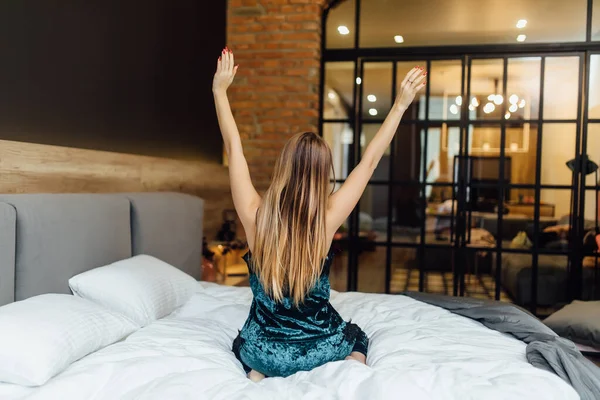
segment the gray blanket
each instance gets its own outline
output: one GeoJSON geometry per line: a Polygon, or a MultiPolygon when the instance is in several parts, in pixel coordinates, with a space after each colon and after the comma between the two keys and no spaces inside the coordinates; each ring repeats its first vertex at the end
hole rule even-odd
{"type": "Polygon", "coordinates": [[[529,312],[512,304],[462,297],[454,297],[414,292],[406,292],[405,295],[419,301],[443,308],[453,313],[478,321],[488,328],[511,335],[527,344],[526,355],[528,362],[534,366],[554,373],[570,384],[578,393],[582,400],[600,400],[600,368],[584,357],[574,344],[570,341],[560,337],[529,312]]]}

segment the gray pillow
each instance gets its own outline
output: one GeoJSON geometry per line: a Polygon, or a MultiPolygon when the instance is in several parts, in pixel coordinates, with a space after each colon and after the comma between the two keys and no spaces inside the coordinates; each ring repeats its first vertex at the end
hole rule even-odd
{"type": "Polygon", "coordinates": [[[590,301],[586,302],[580,301],[575,301],[550,316],[544,320],[545,324],[559,335],[568,339],[576,343],[591,347],[596,349],[600,349],[600,301],[590,301]]]}

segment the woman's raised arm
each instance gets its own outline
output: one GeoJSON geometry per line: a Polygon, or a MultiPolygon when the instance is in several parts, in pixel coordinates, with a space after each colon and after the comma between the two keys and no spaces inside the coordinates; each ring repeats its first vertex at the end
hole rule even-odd
{"type": "Polygon", "coordinates": [[[229,174],[232,194],[235,208],[245,230],[247,236],[252,236],[254,229],[256,212],[261,199],[252,183],[247,163],[243,151],[240,135],[232,113],[227,94],[227,90],[234,80],[238,67],[234,63],[233,52],[226,47],[219,58],[213,82],[213,91],[217,115],[220,128],[229,162],[229,174]]]}
{"type": "Polygon", "coordinates": [[[385,151],[390,144],[398,128],[402,116],[414,99],[416,93],[426,85],[425,77],[426,73],[421,67],[414,67],[406,76],[402,83],[392,108],[378,132],[368,145],[359,163],[353,170],[340,189],[333,194],[330,198],[327,216],[328,232],[331,236],[347,218],[358,202],[366,186],[385,151]]]}

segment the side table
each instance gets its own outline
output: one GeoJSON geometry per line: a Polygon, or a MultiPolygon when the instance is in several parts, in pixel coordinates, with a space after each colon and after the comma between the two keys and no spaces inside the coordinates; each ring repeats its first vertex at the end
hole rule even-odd
{"type": "Polygon", "coordinates": [[[213,242],[208,244],[208,248],[215,254],[214,258],[214,262],[217,272],[217,282],[229,286],[237,286],[248,280],[249,274],[246,262],[242,258],[244,254],[248,251],[247,246],[240,248],[232,248],[231,243],[227,242],[213,242]]]}

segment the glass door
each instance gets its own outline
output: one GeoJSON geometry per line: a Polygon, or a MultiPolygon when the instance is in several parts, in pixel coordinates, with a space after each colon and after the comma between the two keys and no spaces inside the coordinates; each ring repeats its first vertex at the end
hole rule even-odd
{"type": "Polygon", "coordinates": [[[397,86],[414,66],[418,65],[428,70],[428,84],[406,112],[391,144],[377,168],[357,208],[357,232],[361,239],[357,248],[356,272],[351,281],[359,291],[397,293],[408,291],[424,291],[451,295],[457,292],[454,256],[456,252],[451,237],[455,220],[452,210],[454,192],[452,163],[460,142],[460,111],[449,105],[462,94],[465,67],[463,58],[430,59],[362,59],[358,68],[357,108],[355,137],[357,161],[382,124],[394,101],[397,86]]]}
{"type": "MultiPolygon", "coordinates": [[[[468,56],[466,102],[463,150],[464,163],[458,173],[465,182],[464,204],[459,200],[459,209],[466,209],[462,244],[466,253],[486,254],[490,261],[488,270],[475,272],[476,279],[492,283],[494,299],[513,302],[530,309],[540,315],[547,314],[573,297],[573,279],[578,264],[580,235],[578,229],[578,166],[568,164],[580,154],[582,97],[580,92],[584,58],[581,53],[565,54],[490,57],[468,56]],[[494,237],[493,242],[480,239],[494,237]]],[[[459,294],[470,295],[468,280],[473,271],[460,273],[459,294]]]]}
{"type": "Polygon", "coordinates": [[[600,299],[600,280],[598,248],[600,230],[598,226],[599,200],[600,193],[599,188],[599,175],[598,166],[600,162],[600,53],[589,52],[586,56],[585,93],[584,99],[583,114],[582,154],[580,170],[582,172],[580,178],[580,215],[582,219],[580,223],[583,237],[581,269],[577,270],[573,280],[574,285],[573,292],[582,294],[579,298],[586,300],[600,299]]]}
{"type": "Polygon", "coordinates": [[[510,301],[543,315],[587,291],[589,271],[582,269],[582,263],[597,259],[597,252],[584,245],[583,238],[596,224],[596,173],[582,174],[585,153],[596,164],[600,164],[600,103],[593,93],[598,93],[600,54],[566,53],[489,55],[468,54],[457,57],[397,58],[363,58],[353,62],[331,62],[325,68],[324,112],[323,135],[331,145],[337,172],[336,186],[344,181],[383,122],[392,105],[398,84],[413,66],[420,65],[428,70],[428,84],[407,111],[390,146],[378,166],[355,211],[339,233],[337,242],[343,251],[339,258],[336,288],[381,293],[400,293],[409,290],[510,301]],[[585,97],[584,84],[590,95],[585,97]]]}

